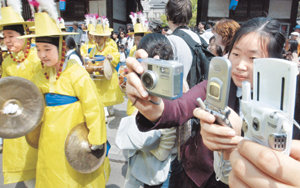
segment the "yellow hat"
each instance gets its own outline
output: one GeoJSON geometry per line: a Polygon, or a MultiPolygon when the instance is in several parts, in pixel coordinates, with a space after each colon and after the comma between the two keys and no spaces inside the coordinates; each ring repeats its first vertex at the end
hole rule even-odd
{"type": "Polygon", "coordinates": [[[88,29],[84,30],[85,31],[91,32],[95,30],[95,26],[97,23],[97,18],[99,17],[98,14],[86,14],[85,16],[86,20],[85,18],[85,23],[87,27],[87,28],[88,29]]]}
{"type": "Polygon", "coordinates": [[[131,18],[134,28],[134,32],[127,33],[130,34],[132,34],[145,33],[143,34],[152,33],[148,31],[148,22],[142,12],[135,13],[131,12],[131,15],[129,17],[131,18]]]}
{"type": "Polygon", "coordinates": [[[24,21],[23,17],[19,14],[11,7],[10,6],[8,7],[2,7],[1,9],[1,13],[2,17],[0,21],[0,30],[3,30],[3,26],[18,25],[26,25],[30,26],[34,25],[34,22],[30,22],[24,21]]]}
{"type": "Polygon", "coordinates": [[[17,38],[29,38],[44,37],[59,36],[72,35],[77,34],[79,33],[66,32],[62,32],[59,26],[54,19],[51,18],[47,13],[43,12],[39,13],[35,13],[35,34],[31,35],[27,35],[19,37],[17,38]]]}
{"type": "Polygon", "coordinates": [[[95,26],[92,24],[88,24],[87,30],[85,30],[91,32],[95,30],[95,26]]]}
{"type": "Polygon", "coordinates": [[[97,24],[95,30],[90,32],[91,35],[98,36],[109,36],[111,35],[111,31],[112,31],[110,27],[109,29],[109,22],[107,18],[105,17],[101,17],[97,19],[97,24]]]}

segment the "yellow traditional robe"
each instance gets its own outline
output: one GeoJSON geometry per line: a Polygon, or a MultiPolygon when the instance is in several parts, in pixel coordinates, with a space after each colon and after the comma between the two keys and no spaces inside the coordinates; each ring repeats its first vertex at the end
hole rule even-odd
{"type": "MultiPolygon", "coordinates": [[[[126,112],[129,116],[133,114],[133,111],[134,113],[137,109],[136,110],[135,106],[132,106],[132,102],[129,100],[128,99],[127,106],[127,112],[126,112]]],[[[129,57],[135,57],[135,54],[137,47],[135,44],[131,49],[129,55],[129,57]]]]}
{"type": "Polygon", "coordinates": [[[87,42],[81,46],[80,51],[82,57],[88,57],[89,55],[88,51],[90,50],[88,49],[93,49],[95,47],[95,43],[93,42],[87,41],[89,42],[87,42]]]}
{"type": "Polygon", "coordinates": [[[88,140],[91,145],[100,145],[106,143],[106,131],[104,107],[97,93],[96,86],[84,68],[70,60],[66,68],[55,82],[51,83],[44,77],[44,71],[40,71],[33,79],[33,81],[41,91],[44,94],[49,92],[63,95],[74,96],[78,98],[79,100],[73,103],[59,106],[48,106],[46,107],[40,134],[38,156],[36,179],[36,188],[59,188],[72,187],[104,188],[105,184],[104,163],[99,169],[92,173],[84,174],[78,172],[70,166],[66,158],[64,148],[66,138],[72,128],[85,121],[89,130],[88,140]]]}

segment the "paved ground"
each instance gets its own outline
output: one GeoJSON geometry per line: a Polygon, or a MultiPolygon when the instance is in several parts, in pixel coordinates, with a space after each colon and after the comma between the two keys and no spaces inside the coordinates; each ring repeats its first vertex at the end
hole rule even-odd
{"type": "MultiPolygon", "coordinates": [[[[111,166],[111,171],[110,178],[106,186],[108,188],[122,188],[125,178],[125,176],[127,168],[127,163],[125,162],[125,158],[123,155],[122,151],[116,147],[115,142],[115,137],[121,118],[126,116],[126,112],[127,100],[125,102],[121,104],[114,107],[115,111],[115,116],[109,117],[108,120],[109,121],[107,130],[108,140],[109,141],[111,145],[111,149],[109,153],[110,162],[111,166]]],[[[2,165],[2,154],[0,154],[0,165],[1,169],[0,174],[0,188],[25,188],[24,184],[22,183],[5,185],[3,184],[2,165]]]]}

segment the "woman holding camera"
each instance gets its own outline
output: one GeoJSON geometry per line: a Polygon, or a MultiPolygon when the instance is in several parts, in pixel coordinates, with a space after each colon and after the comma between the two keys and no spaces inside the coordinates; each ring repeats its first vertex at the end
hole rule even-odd
{"type": "MultiPolygon", "coordinates": [[[[253,59],[268,57],[281,58],[283,46],[285,39],[279,30],[279,24],[277,21],[265,18],[254,18],[243,24],[236,34],[229,50],[229,59],[232,63],[232,80],[229,97],[228,105],[233,109],[229,118],[234,129],[214,124],[215,117],[205,111],[198,108],[197,98],[200,97],[204,100],[206,96],[206,88],[207,82],[205,81],[195,86],[187,93],[180,98],[173,101],[163,100],[157,97],[150,96],[144,88],[137,74],[142,74],[144,70],[135,59],[128,58],[127,63],[130,72],[128,76],[127,89],[127,93],[130,100],[134,101],[135,106],[138,108],[140,113],[137,117],[137,124],[140,130],[146,131],[151,129],[164,128],[175,126],[180,126],[194,115],[200,119],[201,123],[201,133],[204,145],[196,147],[199,151],[201,147],[207,147],[213,151],[222,150],[225,158],[227,160],[231,152],[237,145],[242,138],[240,137],[241,121],[237,114],[239,114],[239,104],[240,90],[242,82],[246,80],[252,82],[253,59]],[[156,101],[159,105],[152,104],[149,100],[156,101]]],[[[140,51],[137,54],[140,59],[147,56],[146,52],[140,51]]],[[[187,155],[187,160],[193,160],[193,156],[187,155]]],[[[201,186],[205,185],[210,186],[206,180],[201,186]]],[[[201,166],[193,165],[197,168],[201,168],[201,166]]],[[[197,187],[194,184],[189,187],[197,187]]],[[[226,177],[222,180],[226,182],[226,177]]],[[[201,159],[198,156],[198,161],[201,159]]]]}

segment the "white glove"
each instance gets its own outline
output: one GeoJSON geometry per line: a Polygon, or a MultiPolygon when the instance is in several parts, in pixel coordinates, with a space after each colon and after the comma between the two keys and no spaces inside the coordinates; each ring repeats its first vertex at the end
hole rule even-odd
{"type": "Polygon", "coordinates": [[[10,114],[14,114],[19,110],[19,106],[16,104],[9,103],[9,104],[4,107],[3,112],[3,113],[7,115],[10,114]]]}
{"type": "Polygon", "coordinates": [[[158,160],[162,161],[166,160],[175,144],[176,136],[176,128],[174,127],[167,129],[160,129],[162,136],[160,137],[160,141],[159,146],[155,149],[150,151],[158,160]]]}

